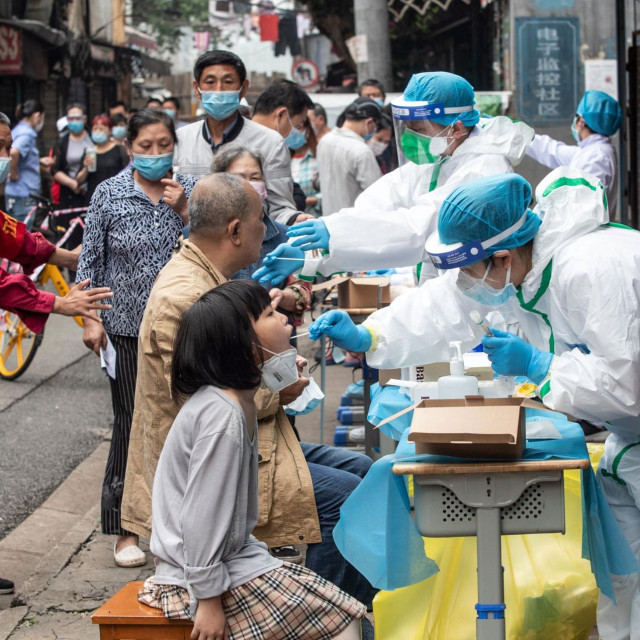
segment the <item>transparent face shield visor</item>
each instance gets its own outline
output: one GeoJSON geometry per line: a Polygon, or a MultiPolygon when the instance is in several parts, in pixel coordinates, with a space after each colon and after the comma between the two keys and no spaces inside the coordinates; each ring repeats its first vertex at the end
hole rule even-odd
{"type": "Polygon", "coordinates": [[[452,125],[444,126],[432,121],[446,116],[465,113],[473,110],[474,106],[456,107],[446,107],[440,103],[409,101],[399,98],[392,103],[394,130],[399,162],[400,166],[410,162],[416,164],[432,164],[439,161],[452,142],[451,129],[452,125]]]}

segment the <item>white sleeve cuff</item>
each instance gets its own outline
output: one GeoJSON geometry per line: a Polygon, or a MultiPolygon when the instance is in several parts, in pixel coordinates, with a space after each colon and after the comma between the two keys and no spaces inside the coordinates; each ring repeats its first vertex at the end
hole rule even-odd
{"type": "Polygon", "coordinates": [[[308,277],[312,278],[316,276],[318,268],[322,261],[322,257],[314,251],[305,251],[305,257],[304,264],[300,272],[300,277],[308,277]]]}

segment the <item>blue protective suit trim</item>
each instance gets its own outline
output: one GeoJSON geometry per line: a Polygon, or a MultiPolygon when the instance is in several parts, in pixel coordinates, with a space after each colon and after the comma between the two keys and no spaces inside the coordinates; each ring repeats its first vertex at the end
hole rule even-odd
{"type": "Polygon", "coordinates": [[[498,604],[482,604],[478,603],[474,606],[477,612],[477,618],[481,620],[494,619],[504,619],[504,612],[506,609],[506,604],[502,603],[498,604]]]}
{"type": "MultiPolygon", "coordinates": [[[[370,393],[371,399],[367,418],[370,423],[377,427],[385,418],[398,412],[407,407],[411,401],[397,386],[389,386],[381,387],[378,382],[371,386],[370,393]]],[[[409,428],[412,420],[413,412],[411,411],[379,427],[381,433],[396,441],[400,441],[405,430],[409,428]]]]}
{"type": "MultiPolygon", "coordinates": [[[[374,463],[363,480],[342,506],[340,519],[333,533],[335,542],[343,556],[352,564],[377,588],[390,590],[411,585],[428,578],[439,570],[437,564],[425,554],[425,544],[411,516],[409,498],[404,477],[392,474],[392,467],[397,462],[459,463],[471,461],[441,456],[415,455],[415,446],[407,441],[408,431],[406,429],[395,454],[384,457],[374,463]]],[[[610,574],[625,575],[640,572],[640,566],[601,491],[592,469],[582,470],[583,539],[582,556],[589,560],[598,586],[602,592],[615,602],[610,574]]],[[[545,410],[527,409],[527,421],[552,420],[563,438],[555,440],[528,440],[523,460],[566,459],[588,459],[588,453],[581,426],[571,422],[562,414],[545,410]]],[[[411,401],[406,398],[406,407],[411,401]]]]}

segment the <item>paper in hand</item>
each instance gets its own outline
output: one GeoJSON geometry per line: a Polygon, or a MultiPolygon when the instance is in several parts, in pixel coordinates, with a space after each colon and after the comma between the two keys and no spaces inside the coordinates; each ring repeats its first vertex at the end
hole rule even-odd
{"type": "Polygon", "coordinates": [[[100,355],[101,367],[109,377],[115,380],[116,378],[116,352],[110,340],[107,335],[107,344],[106,349],[100,348],[100,355]]]}

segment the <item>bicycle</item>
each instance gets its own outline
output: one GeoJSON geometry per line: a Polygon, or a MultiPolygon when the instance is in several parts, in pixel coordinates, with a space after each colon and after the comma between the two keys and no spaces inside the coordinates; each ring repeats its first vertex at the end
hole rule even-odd
{"type": "MultiPolygon", "coordinates": [[[[28,369],[43,339],[44,333],[36,334],[32,331],[12,312],[0,310],[0,380],[16,380],[28,369]]],[[[50,200],[34,194],[29,195],[36,200],[36,204],[29,212],[25,220],[27,224],[40,212],[44,211],[45,217],[39,230],[52,232],[56,240],[55,245],[64,248],[79,239],[80,241],[84,226],[83,214],[87,211],[86,207],[67,209],[54,211],[50,200]],[[60,224],[64,218],[69,218],[65,225],[60,224]]],[[[39,289],[51,281],[60,296],[65,296],[69,291],[69,284],[57,266],[46,264],[37,268],[30,277],[39,289]]],[[[3,260],[2,265],[7,271],[15,273],[22,270],[20,265],[3,260]]],[[[76,315],[74,319],[79,326],[83,326],[82,318],[76,315]]]]}

